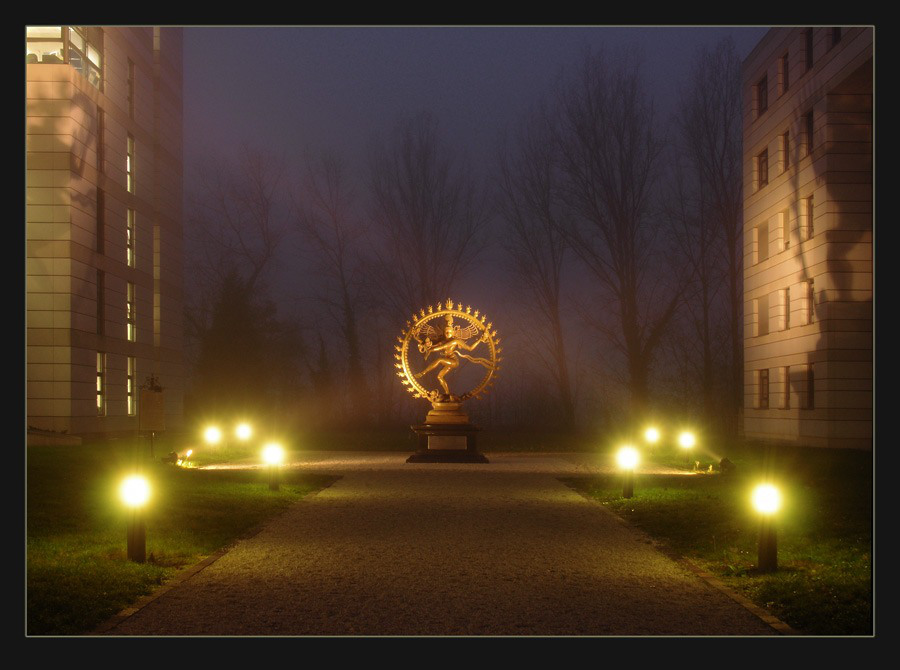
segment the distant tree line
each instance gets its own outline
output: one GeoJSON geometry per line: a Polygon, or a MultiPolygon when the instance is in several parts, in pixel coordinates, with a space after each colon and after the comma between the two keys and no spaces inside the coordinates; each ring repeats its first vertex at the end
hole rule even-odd
{"type": "Polygon", "coordinates": [[[246,148],[234,164],[218,161],[204,167],[192,198],[187,225],[188,274],[186,319],[190,376],[188,412],[197,415],[264,408],[284,421],[327,425],[408,423],[422,418],[397,381],[391,350],[402,325],[416,309],[458,295],[456,287],[467,276],[497,279],[499,267],[509,300],[502,305],[508,381],[471,409],[483,420],[505,425],[539,425],[558,430],[590,430],[659,413],[690,414],[713,430],[735,431],[742,399],[741,136],[740,62],[730,41],[698,51],[674,119],[659,119],[635,53],[588,52],[498,140],[495,163],[480,173],[445,142],[438,120],[427,111],[399,121],[387,137],[372,139],[367,164],[356,171],[334,154],[309,152],[296,174],[289,174],[283,160],[246,148]],[[272,277],[279,253],[291,276],[294,302],[276,301],[272,277]]]}

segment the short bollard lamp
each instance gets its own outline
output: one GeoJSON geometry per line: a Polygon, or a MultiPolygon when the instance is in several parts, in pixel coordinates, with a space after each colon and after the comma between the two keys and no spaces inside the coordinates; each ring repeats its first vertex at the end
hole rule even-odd
{"type": "Polygon", "coordinates": [[[284,458],[284,450],[278,443],[268,443],[263,450],[263,459],[268,466],[269,474],[269,488],[272,490],[279,490],[279,467],[284,458]]]}
{"type": "Polygon", "coordinates": [[[752,496],[753,505],[761,517],[760,531],[758,549],[758,571],[763,572],[771,572],[777,570],[777,541],[774,517],[781,507],[781,495],[778,489],[770,484],[761,484],[754,489],[752,496]]]}
{"type": "Polygon", "coordinates": [[[689,431],[684,431],[679,434],[678,441],[679,445],[685,452],[688,462],[691,460],[691,451],[696,443],[696,439],[693,433],[689,431]]]}
{"type": "Polygon", "coordinates": [[[617,462],[620,468],[623,472],[623,498],[629,498],[633,497],[634,481],[634,471],[639,459],[639,455],[637,450],[630,446],[623,446],[617,453],[617,462]]]}
{"type": "Polygon", "coordinates": [[[127,558],[135,562],[142,563],[146,561],[146,537],[144,515],[144,509],[150,494],[150,488],[146,479],[140,476],[134,475],[126,478],[122,483],[120,489],[120,495],[122,500],[130,509],[127,525],[127,558]]]}

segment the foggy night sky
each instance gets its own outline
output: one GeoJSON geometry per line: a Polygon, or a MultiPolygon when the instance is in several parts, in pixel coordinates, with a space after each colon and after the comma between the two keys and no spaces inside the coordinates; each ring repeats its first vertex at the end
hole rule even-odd
{"type": "Polygon", "coordinates": [[[191,187],[191,172],[197,161],[211,153],[227,156],[242,143],[286,157],[289,170],[297,166],[304,147],[341,153],[351,170],[363,176],[366,149],[374,132],[386,137],[399,117],[427,110],[437,117],[447,143],[467,153],[476,169],[492,169],[499,132],[512,127],[541,96],[549,94],[561,68],[575,68],[586,46],[614,51],[623,46],[637,47],[643,57],[643,74],[655,100],[657,115],[665,120],[676,110],[679,90],[686,82],[692,58],[700,45],[714,46],[721,38],[731,35],[740,58],[745,58],[766,32],[767,28],[732,27],[587,28],[494,27],[220,28],[184,28],[184,152],[186,193],[191,187]]]}

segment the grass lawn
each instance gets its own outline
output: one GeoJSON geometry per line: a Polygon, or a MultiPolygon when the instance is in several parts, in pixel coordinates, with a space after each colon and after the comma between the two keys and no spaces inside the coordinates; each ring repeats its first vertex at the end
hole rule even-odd
{"type": "Polygon", "coordinates": [[[331,484],[336,477],[287,472],[278,491],[270,491],[262,471],[201,471],[142,460],[142,471],[152,482],[153,497],[146,514],[147,563],[139,564],[126,560],[126,513],[116,491],[123,474],[138,462],[133,445],[125,441],[77,447],[29,447],[27,453],[27,634],[32,635],[67,635],[89,633],[96,626],[175,574],[178,568],[191,565],[233,541],[309,493],[331,484]]]}
{"type": "MultiPolygon", "coordinates": [[[[873,631],[872,608],[872,531],[873,527],[872,454],[854,451],[793,448],[748,447],[728,449],[728,458],[737,465],[732,475],[636,475],[633,498],[622,499],[622,482],[618,476],[569,479],[565,483],[603,504],[659,540],[675,555],[687,558],[804,634],[820,635],[871,635],[873,631]],[[764,575],[756,571],[759,521],[750,504],[751,489],[763,478],[779,483],[785,503],[777,525],[778,571],[764,575]]],[[[679,454],[658,459],[685,465],[679,454]]]]}

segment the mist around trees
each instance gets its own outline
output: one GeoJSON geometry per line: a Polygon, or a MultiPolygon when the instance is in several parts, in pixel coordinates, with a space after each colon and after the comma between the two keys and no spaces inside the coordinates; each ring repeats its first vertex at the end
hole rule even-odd
{"type": "Polygon", "coordinates": [[[658,101],[642,79],[638,53],[590,51],[562,72],[558,82],[506,126],[490,163],[475,165],[442,135],[439,110],[414,111],[371,139],[358,165],[326,148],[310,148],[294,165],[283,156],[245,147],[232,162],[213,156],[196,170],[196,186],[189,191],[185,231],[188,392],[185,413],[195,419],[230,412],[256,413],[290,426],[398,426],[422,421],[428,403],[412,401],[398,381],[392,353],[403,325],[414,311],[449,298],[488,312],[505,341],[501,379],[490,394],[466,407],[474,421],[494,427],[536,428],[593,434],[652,416],[694,420],[709,431],[735,432],[742,398],[741,133],[740,61],[730,40],[698,51],[672,118],[660,118],[658,101]]]}

